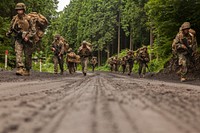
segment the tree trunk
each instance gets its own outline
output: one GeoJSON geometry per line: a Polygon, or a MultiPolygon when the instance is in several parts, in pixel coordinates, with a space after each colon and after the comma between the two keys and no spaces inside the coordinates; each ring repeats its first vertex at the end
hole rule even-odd
{"type": "Polygon", "coordinates": [[[133,50],[132,43],[132,34],[130,30],[130,50],[133,50]]]}
{"type": "Polygon", "coordinates": [[[98,48],[98,68],[100,65],[100,60],[101,62],[100,55],[100,50],[98,48]]]}
{"type": "MultiPolygon", "coordinates": [[[[120,8],[119,11],[118,16],[119,14],[118,19],[118,55],[119,57],[120,49],[120,25],[121,27],[120,20],[120,16],[121,18],[120,13],[120,8]]],[[[121,0],[119,0],[120,5],[121,4],[121,0]]]]}
{"type": "MultiPolygon", "coordinates": [[[[153,46],[153,31],[151,26],[150,31],[150,47],[152,50],[153,46]]],[[[152,53],[150,53],[150,62],[152,59],[152,53]]]]}
{"type": "Polygon", "coordinates": [[[110,52],[109,45],[107,45],[107,60],[110,56],[110,52]]]}

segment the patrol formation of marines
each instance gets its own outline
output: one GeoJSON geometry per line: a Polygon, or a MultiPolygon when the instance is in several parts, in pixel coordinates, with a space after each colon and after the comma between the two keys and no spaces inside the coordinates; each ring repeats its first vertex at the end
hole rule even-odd
{"type": "MultiPolygon", "coordinates": [[[[17,66],[16,75],[23,76],[29,76],[32,65],[32,54],[38,46],[47,26],[48,22],[46,18],[40,14],[34,12],[27,14],[25,13],[26,7],[24,3],[17,3],[15,8],[17,15],[13,17],[9,30],[5,35],[9,37],[13,32],[15,36],[16,68],[17,66]],[[23,61],[23,54],[25,57],[25,61],[23,61]]],[[[96,57],[92,56],[92,51],[91,44],[84,40],[78,50],[78,54],[75,54],[73,50],[69,46],[64,38],[58,34],[54,38],[51,48],[54,54],[53,60],[54,64],[54,73],[57,74],[58,72],[58,64],[60,68],[60,74],[63,74],[64,70],[64,57],[66,54],[66,63],[70,74],[72,74],[76,71],[78,63],[81,63],[83,76],[87,76],[87,67],[89,62],[89,58],[93,57],[90,62],[93,72],[98,62],[96,57]]],[[[180,81],[187,81],[188,66],[191,65],[195,66],[194,56],[197,52],[196,32],[190,28],[190,22],[184,22],[181,26],[179,31],[174,40],[172,44],[172,50],[173,54],[177,56],[178,60],[178,65],[180,66],[180,70],[177,72],[180,76],[180,81]]],[[[137,61],[139,65],[138,71],[139,77],[145,77],[147,68],[149,71],[148,64],[150,60],[147,47],[143,46],[135,52],[131,50],[127,51],[127,55],[126,55],[119,60],[118,56],[108,58],[108,62],[110,69],[111,73],[112,71],[118,72],[121,64],[123,74],[128,70],[128,75],[131,75],[133,67],[135,61],[137,61]]]]}
{"type": "Polygon", "coordinates": [[[125,73],[128,68],[128,75],[131,75],[133,67],[135,61],[137,61],[139,65],[138,73],[140,78],[143,77],[145,77],[146,71],[147,66],[148,68],[149,57],[148,51],[146,46],[144,46],[140,48],[136,51],[136,55],[134,55],[134,51],[130,50],[128,50],[126,55],[121,58],[123,59],[121,59],[116,56],[114,57],[116,58],[111,57],[108,59],[108,63],[110,67],[110,69],[111,73],[114,69],[116,73],[117,72],[119,68],[120,64],[122,68],[122,73],[125,73]]]}

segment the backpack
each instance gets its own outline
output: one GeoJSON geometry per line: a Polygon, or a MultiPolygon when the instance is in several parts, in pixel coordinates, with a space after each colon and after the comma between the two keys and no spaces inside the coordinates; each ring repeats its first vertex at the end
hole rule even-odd
{"type": "Polygon", "coordinates": [[[35,12],[32,12],[27,15],[30,17],[33,21],[34,19],[34,21],[36,24],[36,31],[37,29],[36,35],[40,38],[42,38],[44,34],[46,27],[47,29],[48,24],[48,20],[45,18],[47,17],[45,17],[39,13],[35,12]]]}

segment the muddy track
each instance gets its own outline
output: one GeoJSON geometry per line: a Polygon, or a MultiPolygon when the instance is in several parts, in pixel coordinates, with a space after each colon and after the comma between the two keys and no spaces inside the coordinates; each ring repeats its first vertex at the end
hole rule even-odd
{"type": "Polygon", "coordinates": [[[179,87],[173,87],[170,85],[165,85],[165,83],[155,82],[156,83],[149,81],[145,83],[144,80],[142,80],[132,79],[132,82],[130,82],[130,78],[118,75],[117,74],[118,79],[117,84],[115,79],[111,80],[111,78],[107,79],[114,87],[119,89],[124,97],[123,96],[122,102],[128,100],[133,102],[138,100],[144,105],[142,105],[145,111],[149,108],[154,111],[158,113],[167,120],[171,123],[173,123],[183,132],[199,132],[200,130],[198,124],[199,126],[200,120],[199,122],[200,114],[199,116],[200,110],[200,100],[199,102],[200,96],[200,92],[199,87],[194,87],[197,88],[193,90],[191,86],[182,87],[182,85],[179,87]]]}
{"type": "Polygon", "coordinates": [[[50,79],[50,77],[46,76],[47,78],[42,80],[38,80],[15,82],[1,82],[0,91],[0,133],[83,133],[164,133],[200,133],[200,91],[199,86],[180,84],[171,83],[145,79],[140,79],[113,73],[91,73],[84,77],[80,74],[73,75],[72,77],[66,76],[50,79]]]}

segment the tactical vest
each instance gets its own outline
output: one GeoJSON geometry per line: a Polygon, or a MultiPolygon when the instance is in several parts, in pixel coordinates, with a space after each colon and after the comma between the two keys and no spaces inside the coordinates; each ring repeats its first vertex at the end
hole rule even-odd
{"type": "Polygon", "coordinates": [[[30,28],[30,22],[28,21],[30,21],[29,17],[25,14],[22,18],[18,18],[20,17],[17,15],[13,18],[13,22],[12,27],[14,30],[24,32],[28,32],[30,28]]]}

